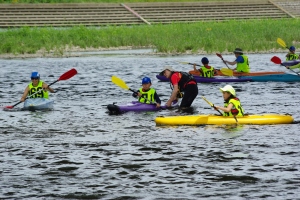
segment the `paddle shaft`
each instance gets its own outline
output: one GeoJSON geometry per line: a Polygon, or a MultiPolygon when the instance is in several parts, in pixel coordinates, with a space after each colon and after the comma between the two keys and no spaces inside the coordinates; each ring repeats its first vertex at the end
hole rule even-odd
{"type": "Polygon", "coordinates": [[[221,54],[217,53],[215,54],[222,59],[223,63],[225,63],[225,65],[226,65],[228,69],[232,69],[230,68],[229,67],[223,58],[221,54]]]}

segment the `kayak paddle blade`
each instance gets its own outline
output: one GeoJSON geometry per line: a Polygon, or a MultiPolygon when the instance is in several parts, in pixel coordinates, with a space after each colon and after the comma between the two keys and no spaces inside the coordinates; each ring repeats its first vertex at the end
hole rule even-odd
{"type": "Polygon", "coordinates": [[[77,70],[73,68],[72,69],[66,72],[62,75],[60,76],[58,80],[60,81],[61,80],[65,80],[69,79],[75,75],[77,74],[77,70]]]}
{"type": "Polygon", "coordinates": [[[282,63],[280,58],[276,56],[273,56],[271,59],[272,62],[276,64],[281,64],[282,63]]]}
{"type": "Polygon", "coordinates": [[[221,54],[217,53],[215,54],[223,60],[223,58],[221,54]]]}
{"type": "Polygon", "coordinates": [[[126,90],[131,90],[129,88],[124,81],[116,76],[112,76],[111,80],[113,83],[126,90]]]}
{"type": "Polygon", "coordinates": [[[226,76],[233,76],[233,70],[224,68],[221,68],[220,70],[222,73],[223,74],[226,76]]]}
{"type": "Polygon", "coordinates": [[[281,38],[277,38],[277,43],[283,47],[288,49],[287,45],[286,44],[281,38]]]}

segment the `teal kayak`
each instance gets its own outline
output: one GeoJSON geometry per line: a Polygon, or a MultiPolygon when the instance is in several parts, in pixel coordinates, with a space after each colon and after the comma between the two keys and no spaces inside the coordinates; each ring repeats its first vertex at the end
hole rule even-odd
{"type": "Polygon", "coordinates": [[[275,74],[271,75],[267,75],[257,76],[252,76],[242,77],[244,76],[238,77],[242,79],[245,78],[250,78],[252,81],[257,82],[300,82],[300,76],[291,74],[275,74]]]}

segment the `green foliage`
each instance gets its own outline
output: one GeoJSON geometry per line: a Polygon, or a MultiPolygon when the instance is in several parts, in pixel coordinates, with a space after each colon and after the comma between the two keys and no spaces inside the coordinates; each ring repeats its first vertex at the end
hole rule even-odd
{"type": "MultiPolygon", "coordinates": [[[[295,34],[298,30],[300,19],[264,19],[262,20],[235,20],[223,22],[200,22],[188,24],[189,23],[176,23],[165,25],[161,24],[151,25],[127,26],[117,26],[95,27],[76,26],[71,28],[55,28],[51,27],[41,28],[35,28],[25,27],[17,29],[9,29],[0,31],[0,38],[1,42],[0,49],[0,54],[7,53],[34,53],[41,49],[45,49],[46,51],[55,50],[62,54],[66,47],[76,47],[85,48],[89,47],[98,48],[102,48],[126,46],[130,46],[138,48],[147,46],[155,48],[157,52],[172,53],[183,53],[187,51],[197,52],[203,49],[206,53],[232,51],[238,46],[247,52],[263,51],[273,49],[278,49],[282,48],[276,41],[278,37],[283,39],[288,45],[292,45],[294,41],[300,42],[300,34],[295,34]]],[[[296,43],[296,48],[300,48],[296,43]]]]}

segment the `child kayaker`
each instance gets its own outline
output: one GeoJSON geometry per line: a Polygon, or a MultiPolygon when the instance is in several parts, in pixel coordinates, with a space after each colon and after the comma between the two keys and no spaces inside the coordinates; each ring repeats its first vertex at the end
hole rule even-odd
{"type": "Polygon", "coordinates": [[[227,63],[231,65],[235,65],[236,63],[237,67],[232,70],[236,70],[238,72],[242,72],[249,73],[250,71],[249,61],[247,56],[245,55],[243,55],[243,53],[242,49],[238,48],[237,47],[234,51],[234,52],[236,59],[236,60],[231,62],[226,60],[222,61],[226,64],[227,63]]]}
{"type": "Polygon", "coordinates": [[[218,106],[215,105],[215,108],[220,110],[224,111],[223,116],[244,116],[244,111],[241,104],[239,99],[236,97],[236,93],[234,88],[230,85],[226,85],[225,87],[221,88],[220,89],[223,94],[224,102],[224,107],[218,106]]]}
{"type": "Polygon", "coordinates": [[[26,87],[22,97],[20,101],[24,102],[28,94],[30,97],[31,98],[44,98],[48,99],[48,91],[49,91],[54,94],[54,90],[48,86],[49,85],[41,80],[40,79],[40,74],[37,72],[32,72],[31,75],[31,81],[27,87],[26,87]]]}
{"type": "MultiPolygon", "coordinates": [[[[217,73],[215,69],[214,68],[214,67],[208,65],[209,63],[209,62],[208,58],[204,57],[201,60],[201,61],[203,65],[204,66],[202,66],[198,69],[200,73],[200,76],[210,78],[212,77],[217,73]]],[[[193,67],[194,67],[194,71],[198,70],[196,68],[196,64],[194,64],[193,67]]]]}
{"type": "Polygon", "coordinates": [[[156,102],[156,107],[160,107],[161,103],[161,101],[155,89],[151,88],[152,82],[151,84],[151,79],[148,77],[144,77],[142,80],[142,87],[136,92],[134,92],[132,96],[135,97],[139,96],[138,97],[138,101],[142,103],[146,103],[149,104],[153,102],[156,102]]]}
{"type": "Polygon", "coordinates": [[[295,53],[296,48],[293,46],[292,46],[289,48],[289,52],[286,56],[286,61],[295,60],[299,59],[299,55],[295,53]]]}

